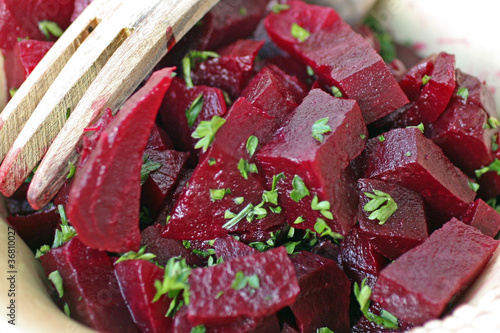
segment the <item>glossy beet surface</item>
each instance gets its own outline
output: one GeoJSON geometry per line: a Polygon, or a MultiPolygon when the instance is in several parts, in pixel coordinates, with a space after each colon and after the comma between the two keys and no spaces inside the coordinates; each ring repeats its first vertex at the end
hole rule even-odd
{"type": "Polygon", "coordinates": [[[428,320],[439,317],[453,299],[467,288],[489,260],[498,245],[497,241],[483,234],[478,230],[455,219],[452,220],[436,231],[422,244],[403,255],[382,271],[373,290],[371,298],[378,303],[385,309],[402,319],[418,325],[422,324],[428,320]]]}
{"type": "Polygon", "coordinates": [[[258,253],[257,250],[239,241],[230,236],[225,237],[216,239],[214,243],[213,247],[215,251],[217,258],[221,258],[225,261],[230,260],[234,258],[252,255],[258,253]]]}
{"type": "Polygon", "coordinates": [[[206,268],[200,268],[193,270],[189,278],[190,288],[190,302],[187,315],[190,322],[194,325],[204,324],[215,325],[227,324],[235,320],[247,317],[252,318],[260,318],[271,315],[280,309],[293,303],[299,292],[299,287],[293,266],[284,247],[280,247],[262,253],[258,253],[250,256],[235,258],[224,263],[206,268]],[[259,287],[255,288],[247,284],[244,288],[238,289],[232,287],[238,272],[247,276],[257,275],[259,282],[259,287]]]}
{"type": "Polygon", "coordinates": [[[58,270],[63,282],[64,295],[60,300],[60,304],[68,303],[71,317],[100,332],[113,333],[137,333],[138,331],[131,317],[121,293],[115,276],[113,267],[108,255],[104,252],[92,249],[84,245],[76,236],[63,246],[53,249],[40,258],[44,269],[47,276],[54,271],[58,270]]]}
{"type": "Polygon", "coordinates": [[[84,243],[93,248],[115,252],[138,251],[140,244],[139,219],[140,197],[140,172],[143,160],[143,151],[145,147],[159,107],[164,94],[170,84],[173,68],[166,68],[153,74],[144,87],[137,92],[130,98],[117,115],[100,135],[96,145],[82,169],[77,172],[70,192],[67,208],[68,217],[84,243]],[[123,181],[126,176],[127,182],[123,181]]]}
{"type": "Polygon", "coordinates": [[[461,218],[462,222],[472,226],[479,230],[486,235],[493,237],[497,235],[500,229],[500,214],[496,210],[481,199],[477,199],[477,200],[470,204],[466,212],[461,218]]]}

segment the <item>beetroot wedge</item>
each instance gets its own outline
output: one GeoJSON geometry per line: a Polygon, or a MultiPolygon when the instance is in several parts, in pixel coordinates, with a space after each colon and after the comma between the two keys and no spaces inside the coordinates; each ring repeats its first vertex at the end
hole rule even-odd
{"type": "Polygon", "coordinates": [[[61,299],[61,304],[67,303],[72,318],[100,332],[115,333],[137,333],[138,331],[131,317],[121,293],[116,279],[111,261],[105,252],[88,248],[76,236],[63,246],[51,250],[39,258],[47,275],[57,270],[61,277],[64,294],[61,299]]]}
{"type": "Polygon", "coordinates": [[[268,34],[275,43],[289,53],[311,67],[322,82],[330,87],[335,87],[336,93],[348,98],[355,99],[358,103],[366,123],[369,124],[406,104],[408,100],[382,59],[364,38],[352,30],[348,24],[343,21],[333,9],[310,5],[295,0],[288,2],[289,8],[278,13],[271,13],[266,19],[265,24],[268,34]],[[305,29],[307,33],[299,39],[292,36],[292,28],[305,29]],[[366,89],[359,87],[371,87],[366,89]]]}
{"type": "Polygon", "coordinates": [[[153,286],[156,280],[162,281],[164,277],[164,270],[152,263],[145,260],[128,260],[120,262],[114,265],[116,278],[119,284],[122,295],[127,303],[130,313],[140,332],[157,333],[168,332],[172,323],[172,318],[165,316],[172,300],[166,295],[161,296],[158,301],[152,302],[156,293],[156,288],[153,286]]]}
{"type": "Polygon", "coordinates": [[[313,332],[322,327],[326,327],[335,332],[350,332],[349,315],[350,288],[351,284],[344,272],[340,269],[334,261],[330,260],[309,252],[304,251],[293,255],[291,259],[295,269],[301,292],[299,294],[294,304],[290,306],[296,320],[297,325],[301,332],[313,332]]]}
{"type": "Polygon", "coordinates": [[[465,214],[461,218],[462,222],[472,226],[484,233],[486,235],[493,237],[497,235],[500,229],[500,214],[493,208],[481,199],[478,199],[472,203],[471,203],[465,214]]]}
{"type": "Polygon", "coordinates": [[[239,241],[230,236],[225,237],[216,239],[214,243],[214,249],[216,253],[217,257],[223,258],[224,261],[239,257],[252,255],[258,253],[257,250],[239,241]]]}
{"type": "MultiPolygon", "coordinates": [[[[428,228],[426,215],[424,201],[421,195],[404,187],[378,180],[370,179],[358,179],[358,187],[360,191],[360,198],[358,215],[358,219],[361,230],[368,236],[376,251],[388,258],[393,260],[403,253],[421,243],[428,237],[428,228]],[[374,190],[384,192],[390,196],[397,206],[397,208],[387,220],[383,222],[376,219],[368,219],[372,212],[364,209],[365,205],[372,200],[365,193],[373,194],[374,190]]],[[[389,204],[384,204],[378,208],[382,209],[389,204]]]]}
{"type": "Polygon", "coordinates": [[[473,227],[466,225],[454,218],[440,229],[436,231],[422,244],[404,254],[381,272],[374,289],[371,298],[397,317],[414,324],[419,325],[431,319],[439,317],[447,307],[449,303],[463,292],[470,285],[490,259],[498,245],[498,241],[492,239],[473,227]]]}
{"type": "Polygon", "coordinates": [[[189,277],[190,291],[190,302],[187,315],[190,322],[194,325],[223,325],[239,319],[247,318],[260,318],[268,316],[289,305],[293,304],[300,290],[293,266],[284,247],[281,247],[260,253],[249,256],[236,258],[221,264],[205,268],[198,268],[192,271],[189,277]]]}
{"type": "Polygon", "coordinates": [[[117,115],[100,135],[96,146],[92,151],[85,165],[76,175],[70,192],[67,210],[68,217],[80,236],[81,241],[93,248],[114,252],[138,251],[140,246],[139,218],[140,198],[140,172],[143,160],[143,153],[162,99],[171,82],[172,68],[167,68],[153,74],[145,86],[132,96],[117,115]],[[125,176],[128,181],[122,181],[125,176]]]}
{"type": "Polygon", "coordinates": [[[161,150],[174,149],[174,145],[172,140],[163,128],[159,127],[155,124],[153,127],[147,143],[146,149],[152,149],[161,150]]]}

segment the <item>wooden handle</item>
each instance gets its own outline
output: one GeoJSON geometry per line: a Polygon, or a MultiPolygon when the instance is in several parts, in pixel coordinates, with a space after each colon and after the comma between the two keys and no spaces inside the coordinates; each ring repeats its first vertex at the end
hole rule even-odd
{"type": "Polygon", "coordinates": [[[203,17],[217,1],[213,0],[206,1],[192,0],[183,1],[169,0],[160,0],[148,16],[135,28],[131,34],[111,57],[83,96],[59,134],[48,150],[33,179],[28,192],[28,200],[35,209],[42,207],[55,195],[64,182],[69,170],[69,162],[75,163],[78,157],[75,147],[83,134],[84,128],[89,126],[108,106],[115,112],[124,102],[165,54],[167,50],[168,38],[174,38],[178,40],[197,22],[203,17]]]}

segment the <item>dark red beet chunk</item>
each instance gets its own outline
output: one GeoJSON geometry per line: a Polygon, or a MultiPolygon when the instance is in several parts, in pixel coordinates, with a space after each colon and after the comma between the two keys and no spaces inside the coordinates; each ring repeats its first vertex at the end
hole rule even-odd
{"type": "Polygon", "coordinates": [[[42,265],[47,276],[54,271],[58,270],[62,278],[64,294],[60,301],[68,304],[72,318],[100,332],[115,333],[122,333],[129,332],[134,333],[138,331],[131,317],[120,291],[114,272],[112,264],[106,253],[86,247],[78,238],[75,237],[61,247],[53,249],[40,258],[42,265]]]}
{"type": "Polygon", "coordinates": [[[221,257],[225,261],[235,258],[239,257],[252,255],[258,253],[257,250],[241,242],[230,236],[225,237],[216,239],[213,246],[215,251],[218,258],[221,257]]]}
{"type": "Polygon", "coordinates": [[[196,268],[189,277],[190,291],[190,303],[188,307],[188,319],[195,326],[200,324],[215,325],[223,325],[242,318],[260,318],[274,314],[278,310],[292,304],[300,291],[293,266],[284,247],[281,247],[249,256],[236,258],[221,264],[205,268],[196,268]],[[239,290],[231,288],[237,272],[241,272],[246,276],[258,275],[259,283],[259,288],[253,288],[249,285],[239,290]],[[221,295],[217,296],[222,291],[221,295]]]}
{"type": "Polygon", "coordinates": [[[159,300],[153,303],[152,301],[156,293],[156,288],[153,286],[156,280],[163,281],[164,275],[164,270],[152,263],[144,260],[128,260],[114,264],[115,274],[122,294],[126,302],[134,321],[141,332],[156,333],[163,333],[168,331],[172,323],[172,318],[165,316],[168,310],[171,300],[167,295],[163,295],[159,300]]]}
{"type": "Polygon", "coordinates": [[[68,217],[84,243],[93,248],[114,252],[125,252],[133,250],[139,250],[140,244],[139,218],[140,202],[140,172],[143,160],[143,151],[145,147],[159,107],[164,94],[170,84],[173,68],[166,68],[153,74],[144,87],[134,94],[125,104],[117,115],[100,135],[96,145],[82,169],[77,172],[70,192],[67,208],[68,217]]]}
{"type": "Polygon", "coordinates": [[[472,226],[479,230],[483,233],[492,237],[496,236],[500,229],[500,215],[497,211],[482,200],[478,199],[470,204],[466,212],[461,218],[462,222],[472,226]]]}
{"type": "Polygon", "coordinates": [[[469,94],[467,98],[467,103],[473,103],[485,110],[490,116],[494,117],[498,117],[495,99],[493,93],[483,80],[482,83],[477,77],[467,74],[463,72],[458,68],[456,71],[456,89],[452,97],[453,100],[459,100],[464,98],[456,95],[458,88],[463,87],[467,88],[469,94]]]}
{"type": "Polygon", "coordinates": [[[451,301],[465,290],[477,276],[488,262],[498,245],[497,241],[483,234],[478,230],[453,218],[440,229],[436,231],[422,244],[404,254],[381,272],[374,289],[371,298],[397,317],[417,325],[422,324],[441,315],[451,301]]]}
{"type": "Polygon", "coordinates": [[[180,240],[165,238],[161,237],[161,232],[162,226],[158,224],[143,229],[141,236],[141,245],[147,245],[146,249],[148,253],[152,253],[156,255],[156,261],[161,265],[165,266],[169,259],[173,257],[181,257],[186,259],[186,263],[191,266],[201,266],[201,261],[199,257],[193,254],[191,250],[187,249],[180,240]]]}
{"type": "Polygon", "coordinates": [[[289,53],[311,67],[324,84],[337,87],[345,97],[357,100],[365,121],[368,125],[409,102],[382,59],[364,38],[353,31],[347,23],[343,22],[333,9],[310,5],[304,3],[300,1],[289,1],[290,8],[279,13],[271,13],[266,19],[265,23],[268,34],[275,43],[289,53]],[[311,33],[302,43],[291,35],[291,28],[294,22],[311,33]]]}
{"type": "Polygon", "coordinates": [[[148,208],[151,217],[156,218],[167,200],[169,199],[178,181],[181,172],[186,163],[190,153],[184,152],[178,152],[174,150],[157,150],[147,149],[143,152],[151,161],[162,164],[158,170],[151,172],[142,187],[141,198],[141,203],[148,208]]]}
{"type": "Polygon", "coordinates": [[[19,235],[34,252],[43,245],[52,245],[55,230],[60,221],[60,217],[56,207],[53,207],[46,210],[34,212],[34,213],[23,216],[24,215],[12,215],[7,217],[8,222],[16,231],[19,235]]]}
{"type": "Polygon", "coordinates": [[[380,271],[387,265],[389,261],[375,250],[368,237],[362,232],[358,226],[354,226],[349,232],[345,238],[341,243],[341,247],[340,251],[343,269],[349,278],[359,284],[361,284],[364,279],[367,278],[366,283],[368,286],[373,287],[380,271]]]}
{"type": "Polygon", "coordinates": [[[83,131],[89,133],[89,135],[83,136],[82,140],[83,142],[80,154],[80,157],[78,165],[79,168],[82,168],[89,156],[91,152],[95,147],[100,135],[105,129],[112,120],[113,116],[111,109],[107,108],[104,112],[101,117],[97,120],[95,124],[87,128],[83,131]]]}
{"type": "MultiPolygon", "coordinates": [[[[368,320],[364,315],[352,328],[351,333],[389,333],[404,332],[414,327],[415,325],[409,323],[399,319],[398,320],[399,329],[388,329],[381,326],[373,322],[368,320]]],[[[373,303],[368,310],[375,315],[380,315],[381,308],[378,303],[373,303]]]]}
{"type": "Polygon", "coordinates": [[[236,99],[242,92],[254,73],[253,70],[255,59],[264,42],[252,40],[239,40],[218,51],[220,57],[207,60],[198,64],[192,71],[192,79],[194,84],[199,85],[205,85],[219,88],[227,92],[231,99],[236,99]]]}
{"type": "Polygon", "coordinates": [[[290,306],[296,320],[297,325],[301,332],[314,332],[319,328],[326,327],[335,332],[350,332],[349,315],[350,287],[351,283],[345,274],[334,261],[330,260],[309,252],[305,251],[293,255],[291,259],[295,269],[301,292],[299,294],[294,304],[290,306]]]}
{"type": "Polygon", "coordinates": [[[329,240],[321,239],[318,244],[314,246],[311,250],[311,252],[332,260],[336,262],[338,266],[342,268],[342,264],[340,252],[340,246],[337,244],[329,240]]]}
{"type": "Polygon", "coordinates": [[[159,112],[162,124],[171,137],[174,142],[175,148],[179,150],[195,152],[194,147],[196,143],[195,139],[191,137],[192,134],[201,121],[205,121],[210,120],[214,115],[223,116],[226,112],[226,105],[222,91],[219,89],[201,85],[187,88],[184,80],[176,77],[172,81],[171,86],[165,95],[162,105],[159,112]],[[203,95],[203,103],[201,111],[191,127],[189,125],[186,116],[186,112],[195,100],[200,94],[203,95]]]}
{"type": "Polygon", "coordinates": [[[378,180],[370,179],[361,179],[357,181],[360,192],[360,196],[358,218],[361,230],[368,236],[376,251],[388,258],[393,260],[403,253],[421,243],[428,237],[428,233],[427,218],[425,212],[424,200],[421,195],[404,187],[378,180]],[[389,218],[386,222],[380,225],[378,219],[372,220],[369,219],[371,212],[367,212],[363,208],[371,199],[363,193],[365,192],[373,193],[373,189],[388,193],[397,205],[397,209],[389,218]]]}
{"type": "Polygon", "coordinates": [[[355,222],[354,216],[357,210],[357,195],[349,185],[354,181],[348,171],[344,171],[351,160],[361,153],[365,145],[364,137],[367,133],[359,108],[354,100],[336,98],[318,89],[310,91],[300,106],[296,108],[274,135],[272,140],[257,153],[257,159],[268,179],[284,171],[286,179],[278,184],[280,205],[286,211],[287,221],[292,226],[303,229],[313,229],[317,218],[324,218],[320,211],[311,209],[311,201],[316,194],[320,201],[328,200],[335,219],[327,221],[334,231],[345,235],[349,229],[355,222]],[[302,198],[298,203],[289,196],[292,190],[292,181],[295,175],[300,177],[311,194],[302,198]],[[312,137],[312,127],[315,122],[328,116],[327,125],[331,127],[331,131],[324,134],[322,143],[312,137]],[[306,219],[304,223],[294,225],[294,221],[300,216],[306,219]]]}
{"type": "Polygon", "coordinates": [[[459,216],[463,213],[474,199],[476,193],[470,188],[468,178],[446,158],[441,149],[423,135],[418,128],[393,129],[383,135],[385,139],[382,143],[378,138],[370,139],[365,150],[364,169],[363,178],[374,178],[398,184],[421,194],[429,207],[441,213],[444,219],[459,216]]]}
{"type": "Polygon", "coordinates": [[[174,149],[174,145],[171,138],[167,134],[164,129],[159,127],[155,124],[153,127],[146,146],[146,149],[152,149],[163,150],[174,149]]]}

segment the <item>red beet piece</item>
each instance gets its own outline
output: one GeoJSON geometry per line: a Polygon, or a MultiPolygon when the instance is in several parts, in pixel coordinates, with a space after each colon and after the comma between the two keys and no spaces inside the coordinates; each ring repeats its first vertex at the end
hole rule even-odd
{"type": "Polygon", "coordinates": [[[306,83],[311,80],[311,76],[308,75],[306,67],[304,64],[292,57],[286,54],[282,55],[273,57],[265,60],[266,63],[275,65],[289,75],[298,79],[302,84],[306,83]]]}
{"type": "Polygon", "coordinates": [[[451,301],[465,290],[479,274],[491,257],[498,245],[497,241],[483,234],[478,230],[453,218],[440,229],[436,231],[422,244],[404,254],[381,272],[374,289],[371,298],[397,317],[418,325],[441,315],[451,301]]]}
{"type": "Polygon", "coordinates": [[[7,221],[16,231],[19,235],[33,251],[45,244],[50,245],[53,243],[55,229],[61,220],[56,207],[53,207],[46,210],[39,211],[26,215],[12,215],[7,217],[7,221]]]}
{"type": "Polygon", "coordinates": [[[470,225],[481,231],[483,233],[492,237],[496,236],[500,229],[500,214],[493,208],[486,203],[482,199],[478,199],[470,204],[465,214],[461,217],[461,221],[466,224],[470,225]]]}
{"type": "Polygon", "coordinates": [[[201,121],[205,121],[210,120],[214,115],[224,116],[227,110],[223,94],[220,89],[201,85],[188,88],[183,80],[177,77],[172,80],[171,86],[165,95],[162,105],[159,112],[163,126],[172,138],[176,149],[195,153],[194,147],[197,139],[190,137],[201,121]],[[203,95],[203,104],[200,112],[191,127],[186,117],[186,112],[199,95],[203,95]]]}
{"type": "Polygon", "coordinates": [[[229,231],[266,230],[273,226],[283,224],[282,218],[283,214],[269,213],[265,219],[256,219],[249,223],[245,218],[234,227],[229,229],[223,228],[224,224],[230,220],[224,218],[226,209],[237,214],[249,204],[256,205],[262,201],[262,193],[266,189],[263,183],[262,173],[248,173],[248,179],[244,179],[238,168],[240,159],[245,159],[250,163],[254,163],[245,148],[248,138],[252,135],[257,136],[259,143],[258,148],[266,143],[279,124],[279,118],[274,118],[254,107],[243,98],[236,101],[227,114],[226,121],[218,131],[212,144],[204,159],[200,162],[189,181],[189,186],[185,188],[172,211],[172,215],[162,234],[164,237],[180,239],[199,239],[206,240],[225,236],[229,231]],[[229,189],[232,193],[226,193],[221,200],[211,199],[210,189],[229,189]],[[239,197],[244,197],[244,203],[238,203],[233,200],[239,197]]]}
{"type": "Polygon", "coordinates": [[[140,200],[140,173],[143,157],[143,152],[163,96],[170,84],[173,68],[166,68],[153,74],[144,87],[134,94],[126,103],[117,115],[100,135],[96,145],[84,166],[76,175],[70,193],[67,208],[68,217],[84,243],[93,248],[114,252],[138,251],[140,246],[139,218],[140,200]],[[128,180],[123,182],[124,177],[128,180]]]}
{"type": "Polygon", "coordinates": [[[271,13],[266,19],[265,24],[268,34],[275,43],[289,53],[311,67],[324,84],[337,87],[345,97],[357,100],[365,121],[368,125],[409,102],[382,59],[364,38],[353,31],[347,23],[343,22],[336,12],[332,9],[306,4],[300,1],[289,1],[289,9],[277,13],[271,13]],[[311,34],[302,42],[292,36],[291,31],[294,22],[311,34]]]}
{"type": "Polygon", "coordinates": [[[328,200],[335,219],[327,222],[334,231],[345,235],[349,229],[355,222],[354,216],[357,210],[356,193],[349,191],[350,175],[344,172],[350,161],[361,153],[365,145],[366,129],[360,110],[354,100],[336,98],[318,89],[313,89],[304,99],[301,105],[294,110],[275,134],[270,142],[257,153],[257,159],[269,179],[283,171],[286,178],[278,184],[280,205],[286,211],[287,221],[293,227],[313,229],[317,218],[324,218],[320,211],[311,209],[312,198],[317,195],[320,201],[328,200]],[[309,191],[310,195],[304,197],[298,203],[289,196],[292,190],[292,181],[296,175],[300,177],[309,191]],[[328,117],[327,125],[331,127],[331,131],[325,133],[321,143],[312,137],[312,128],[316,121],[328,117]],[[304,223],[294,225],[293,223],[300,215],[305,219],[304,223]]]}
{"type": "Polygon", "coordinates": [[[51,250],[40,258],[43,267],[47,276],[54,271],[58,270],[62,278],[64,294],[60,301],[68,304],[72,318],[100,332],[115,332],[119,333],[132,332],[138,332],[120,292],[111,261],[106,253],[86,247],[78,238],[76,236],[63,246],[51,250]]]}
{"type": "Polygon", "coordinates": [[[454,216],[460,216],[474,199],[476,193],[469,187],[469,179],[456,167],[448,160],[440,148],[424,136],[418,128],[393,129],[383,135],[385,139],[382,143],[378,138],[370,139],[365,150],[364,170],[363,178],[374,178],[398,184],[421,194],[429,207],[441,213],[444,217],[449,219],[454,216]]]}
{"type": "Polygon", "coordinates": [[[223,325],[242,318],[260,318],[271,315],[285,306],[293,304],[300,290],[295,274],[294,268],[284,247],[280,247],[263,253],[259,253],[249,256],[235,258],[222,264],[204,268],[194,269],[189,277],[190,291],[190,303],[188,307],[188,320],[194,325],[223,325]],[[259,282],[259,288],[254,288],[248,284],[243,288],[237,289],[232,287],[238,272],[242,272],[247,277],[257,275],[259,282]],[[218,296],[221,291],[224,292],[218,296]]]}
{"type": "MultiPolygon", "coordinates": [[[[352,327],[351,333],[389,333],[404,332],[414,327],[415,325],[402,320],[398,318],[399,329],[394,329],[396,330],[384,328],[369,320],[364,316],[352,327]]],[[[372,303],[370,306],[369,311],[374,314],[380,316],[381,306],[377,303],[372,303]]]]}
{"type": "Polygon", "coordinates": [[[224,262],[238,257],[253,255],[259,252],[257,250],[241,242],[230,236],[225,237],[216,239],[213,246],[217,256],[223,258],[224,262]]]}
{"type": "Polygon", "coordinates": [[[185,259],[187,264],[191,266],[201,266],[201,261],[199,257],[193,254],[191,250],[187,249],[180,240],[165,238],[161,237],[162,226],[156,223],[155,225],[148,227],[141,232],[141,245],[146,245],[147,253],[152,253],[156,255],[156,261],[161,265],[165,266],[169,259],[173,257],[181,257],[185,259]]]}
{"type": "Polygon", "coordinates": [[[237,99],[251,78],[254,73],[253,70],[255,59],[264,42],[252,40],[239,40],[218,51],[220,57],[216,58],[211,58],[198,64],[192,71],[192,79],[194,84],[199,85],[206,85],[219,88],[227,92],[231,99],[237,99]]]}
{"type": "Polygon", "coordinates": [[[71,22],[73,22],[83,11],[89,4],[93,2],[93,0],[75,0],[74,3],[74,9],[71,15],[71,22]]]}
{"type": "Polygon", "coordinates": [[[466,100],[467,103],[473,103],[485,110],[489,116],[498,117],[495,99],[493,93],[484,81],[481,81],[476,77],[463,72],[459,68],[456,71],[456,88],[454,93],[452,96],[452,100],[462,100],[464,99],[457,94],[459,88],[463,87],[467,88],[469,94],[466,100]]]}
{"type": "Polygon", "coordinates": [[[240,0],[222,0],[202,19],[201,36],[200,34],[197,49],[202,50],[213,50],[233,42],[239,39],[246,38],[250,36],[265,13],[266,7],[269,0],[256,0],[252,1],[240,0]]]}
{"type": "Polygon", "coordinates": [[[113,116],[111,109],[107,108],[103,113],[99,119],[92,126],[85,129],[84,132],[90,133],[82,138],[83,143],[80,154],[80,157],[78,165],[79,168],[82,168],[89,156],[91,152],[95,147],[100,135],[105,129],[112,120],[113,116]]]}
{"type": "Polygon", "coordinates": [[[318,244],[314,246],[311,250],[311,252],[332,260],[336,262],[338,266],[342,268],[342,262],[340,252],[340,246],[337,244],[325,239],[320,239],[318,244]]]}
{"type": "Polygon", "coordinates": [[[146,149],[143,155],[147,155],[149,160],[162,164],[160,168],[150,173],[148,177],[142,186],[141,197],[141,203],[148,208],[151,217],[156,218],[167,200],[168,200],[174,190],[181,172],[187,161],[190,153],[184,152],[178,152],[174,150],[158,150],[146,149]]]}
{"type": "Polygon", "coordinates": [[[0,22],[2,22],[0,26],[0,47],[5,58],[9,56],[7,52],[12,50],[17,41],[17,38],[26,38],[28,34],[23,27],[22,28],[17,19],[13,14],[11,10],[7,5],[5,0],[0,0],[0,22]]]}
{"type": "Polygon", "coordinates": [[[376,251],[388,258],[393,260],[403,253],[421,243],[428,237],[428,233],[427,218],[425,212],[424,200],[421,195],[415,192],[398,185],[378,180],[370,179],[361,179],[357,181],[360,192],[360,196],[358,218],[361,230],[368,236],[376,251]],[[375,189],[386,193],[390,195],[397,205],[397,209],[389,218],[386,222],[380,225],[378,220],[369,220],[370,213],[362,209],[371,199],[363,193],[367,192],[372,194],[375,189]]]}
{"type": "Polygon", "coordinates": [[[366,284],[373,287],[380,271],[387,265],[389,261],[376,251],[374,247],[370,241],[368,236],[363,233],[358,226],[354,226],[349,232],[345,238],[341,243],[341,247],[340,252],[342,264],[344,271],[350,279],[360,284],[367,277],[366,284]]]}
{"type": "Polygon", "coordinates": [[[172,139],[168,135],[163,128],[159,127],[155,124],[153,127],[147,142],[146,149],[168,150],[174,149],[174,145],[172,139]]]}
{"type": "Polygon", "coordinates": [[[156,288],[153,286],[156,280],[163,281],[164,275],[164,270],[152,263],[144,260],[125,260],[114,265],[115,273],[122,294],[126,302],[131,315],[134,321],[141,332],[156,333],[168,332],[172,323],[172,317],[165,317],[172,300],[166,295],[163,295],[159,300],[153,303],[152,301],[156,293],[156,288]]]}
{"type": "Polygon", "coordinates": [[[350,287],[351,283],[345,274],[334,261],[322,257],[307,251],[303,251],[293,255],[291,259],[295,269],[300,288],[300,292],[294,304],[290,306],[296,320],[297,325],[301,332],[314,332],[319,328],[326,327],[335,332],[350,332],[349,315],[350,287]]]}

